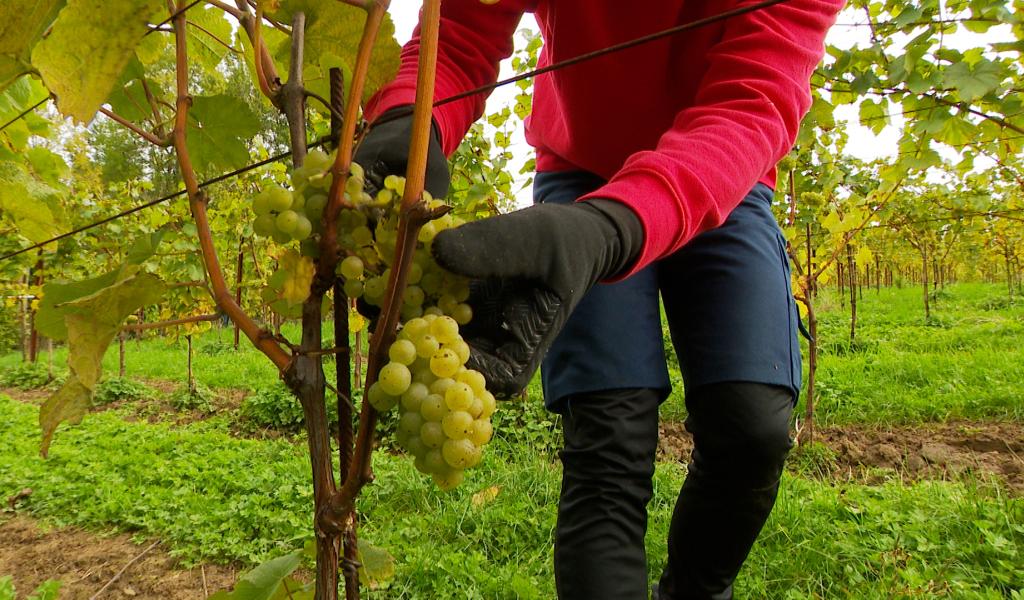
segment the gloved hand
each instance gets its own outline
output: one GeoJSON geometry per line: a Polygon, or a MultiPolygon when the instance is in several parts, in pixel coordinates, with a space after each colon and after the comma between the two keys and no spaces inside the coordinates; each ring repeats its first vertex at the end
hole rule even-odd
{"type": "MultiPolygon", "coordinates": [[[[372,188],[373,193],[382,189],[384,178],[393,174],[402,176],[406,174],[412,129],[412,106],[394,107],[381,115],[372,126],[355,153],[354,160],[364,168],[367,186],[372,188]]],[[[450,177],[447,165],[447,160],[442,148],[439,132],[435,123],[432,127],[432,135],[429,143],[425,183],[425,188],[435,198],[442,199],[447,193],[450,183],[450,177]]]]}
{"type": "Polygon", "coordinates": [[[568,205],[541,204],[511,213],[468,223],[457,228],[440,232],[433,241],[432,252],[439,266],[472,279],[470,302],[475,316],[462,332],[472,351],[469,366],[482,372],[488,380],[488,388],[499,397],[514,395],[524,389],[568,317],[585,293],[598,281],[621,273],[638,259],[643,243],[643,227],[635,211],[614,200],[593,199],[568,205]]]}

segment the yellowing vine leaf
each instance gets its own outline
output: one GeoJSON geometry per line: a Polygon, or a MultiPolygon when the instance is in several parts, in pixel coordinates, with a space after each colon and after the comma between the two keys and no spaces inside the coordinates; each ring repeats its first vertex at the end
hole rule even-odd
{"type": "Polygon", "coordinates": [[[32,64],[41,74],[47,86],[57,96],[57,106],[62,113],[84,123],[89,122],[110,94],[133,54],[136,46],[147,31],[147,24],[161,10],[161,3],[150,0],[70,0],[60,12],[48,36],[36,45],[32,53],[32,64]]]}
{"type": "Polygon", "coordinates": [[[139,272],[139,266],[131,265],[121,269],[115,283],[88,295],[55,307],[64,313],[64,320],[67,331],[69,375],[67,382],[52,396],[45,401],[40,411],[40,423],[42,434],[41,454],[45,457],[57,427],[62,421],[79,422],[88,406],[93,390],[100,379],[102,358],[127,316],[142,307],[159,301],[164,291],[164,285],[155,275],[139,272]]]}
{"type": "Polygon", "coordinates": [[[6,0],[0,4],[0,92],[16,78],[31,69],[30,61],[31,51],[46,28],[64,5],[64,0],[6,0]]]}
{"type": "MultiPolygon", "coordinates": [[[[331,67],[340,67],[344,70],[354,63],[358,45],[366,18],[366,11],[336,1],[324,2],[320,0],[280,0],[280,9],[273,14],[274,18],[290,24],[293,13],[300,11],[306,14],[304,85],[324,98],[329,97],[329,77],[328,72],[331,67]]],[[[366,83],[364,100],[385,83],[391,79],[398,68],[400,48],[394,38],[394,27],[389,16],[385,15],[373,51],[366,83]]],[[[282,65],[281,72],[287,74],[290,52],[290,39],[285,38],[271,47],[275,60],[282,65]]],[[[350,77],[344,78],[348,86],[350,77]]]]}
{"type": "Polygon", "coordinates": [[[384,549],[360,540],[357,551],[357,557],[360,564],[359,571],[360,582],[370,588],[375,589],[393,578],[395,574],[395,558],[384,549]]]}

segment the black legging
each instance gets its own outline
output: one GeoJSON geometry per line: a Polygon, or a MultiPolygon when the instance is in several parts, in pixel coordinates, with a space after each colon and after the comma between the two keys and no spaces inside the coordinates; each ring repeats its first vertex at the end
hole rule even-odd
{"type": "MultiPolygon", "coordinates": [[[[710,384],[691,391],[686,400],[689,415],[685,425],[694,437],[694,451],[672,520],[668,543],[668,562],[659,583],[659,600],[732,598],[732,584],[774,504],[784,460],[791,445],[788,428],[793,402],[789,388],[750,383],[710,384]]],[[[555,541],[556,584],[560,600],[639,600],[649,597],[644,541],[658,433],[658,408],[660,392],[644,389],[591,392],[570,397],[564,419],[563,479],[555,541]]]]}

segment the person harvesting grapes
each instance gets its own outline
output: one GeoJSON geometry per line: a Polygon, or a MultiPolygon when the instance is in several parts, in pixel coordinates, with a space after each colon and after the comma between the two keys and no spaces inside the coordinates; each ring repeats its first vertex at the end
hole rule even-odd
{"type": "MultiPolygon", "coordinates": [[[[476,314],[462,332],[473,353],[468,363],[483,374],[498,396],[520,392],[540,364],[546,405],[564,417],[563,475],[554,548],[556,586],[560,599],[635,599],[648,597],[644,541],[658,433],[658,407],[670,391],[661,334],[659,293],[682,372],[694,450],[669,529],[667,562],[654,591],[657,599],[732,598],[732,584],[775,502],[784,460],[790,446],[788,423],[800,386],[800,356],[785,242],[771,212],[776,163],[789,151],[810,103],[809,78],[824,52],[824,36],[844,3],[839,0],[789,0],[536,77],[526,137],[537,150],[534,206],[437,233],[431,249],[439,265],[475,281],[469,303],[476,314]]],[[[544,41],[541,66],[752,4],[746,0],[633,3],[586,0],[445,0],[442,7],[436,98],[443,98],[495,81],[500,60],[512,53],[511,37],[524,11],[535,13],[544,41]]],[[[405,172],[419,36],[406,44],[399,73],[368,103],[366,115],[373,125],[356,155],[370,182],[405,172]]],[[[449,187],[446,160],[485,107],[483,94],[436,107],[426,189],[442,198],[449,187]]]]}

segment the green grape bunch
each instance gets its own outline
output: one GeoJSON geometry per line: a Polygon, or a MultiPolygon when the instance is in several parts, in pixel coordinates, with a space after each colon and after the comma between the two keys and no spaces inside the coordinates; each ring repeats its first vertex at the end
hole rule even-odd
{"type": "Polygon", "coordinates": [[[464,470],[476,466],[481,460],[483,447],[490,442],[493,432],[491,418],[496,408],[496,399],[486,388],[486,382],[482,373],[465,367],[470,349],[459,333],[459,325],[452,317],[431,313],[405,322],[389,350],[389,362],[381,368],[378,379],[369,389],[367,399],[376,410],[386,412],[398,408],[400,414],[396,436],[401,446],[413,456],[415,469],[431,476],[438,487],[446,491],[457,486],[464,480],[464,470]]]}
{"type": "MultiPolygon", "coordinates": [[[[465,367],[471,352],[458,329],[472,320],[469,280],[443,270],[433,259],[429,248],[438,232],[462,224],[462,219],[446,214],[422,226],[409,270],[400,311],[400,332],[389,350],[389,361],[381,368],[367,394],[367,401],[379,412],[399,409],[398,442],[413,458],[417,470],[430,475],[438,487],[448,491],[463,482],[465,469],[477,466],[493,433],[491,417],[496,407],[495,397],[487,390],[483,374],[465,367]]],[[[361,300],[362,313],[383,304],[398,240],[397,229],[405,179],[396,175],[387,176],[380,190],[369,190],[362,166],[352,162],[344,191],[345,207],[337,217],[338,243],[343,256],[336,270],[348,298],[361,300]]],[[[333,179],[330,169],[334,156],[314,149],[291,175],[292,191],[278,185],[268,186],[253,199],[254,232],[284,246],[298,240],[303,261],[291,250],[295,263],[311,270],[317,255],[327,197],[333,179]]],[[[424,191],[422,200],[433,210],[444,205],[424,191]]],[[[283,265],[289,273],[298,267],[283,265]]]]}

